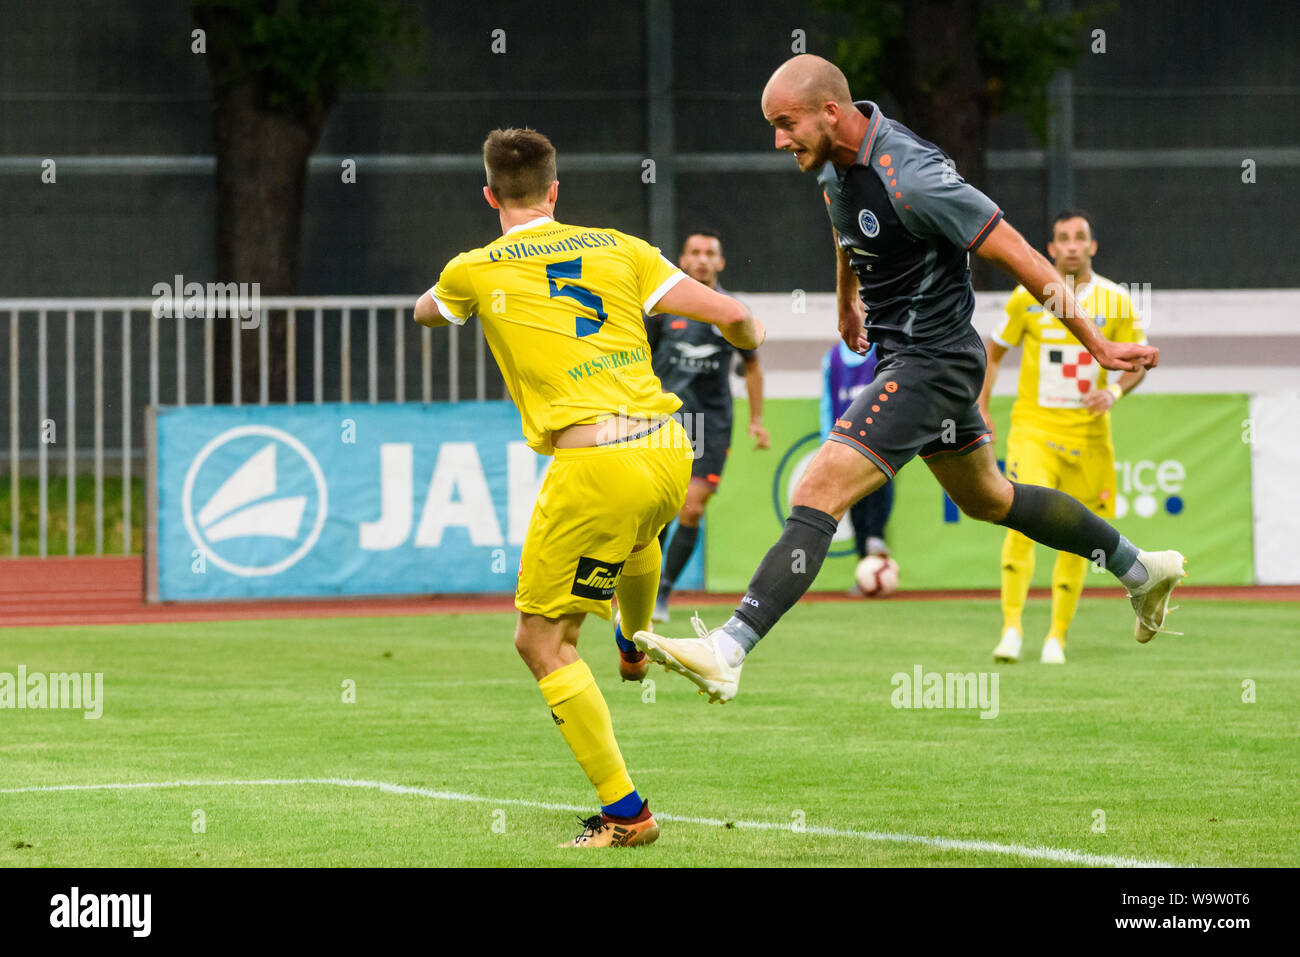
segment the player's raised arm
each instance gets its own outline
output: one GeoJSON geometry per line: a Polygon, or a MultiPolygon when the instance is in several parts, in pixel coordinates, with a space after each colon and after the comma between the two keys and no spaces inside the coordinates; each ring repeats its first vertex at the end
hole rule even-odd
{"type": "Polygon", "coordinates": [[[670,313],[717,326],[724,338],[736,348],[750,350],[758,348],[765,339],[765,330],[762,324],[743,303],[720,293],[687,276],[674,284],[654,305],[654,313],[670,313]]]}
{"type": "Polygon", "coordinates": [[[1001,268],[1026,288],[1032,296],[1060,319],[1105,369],[1130,371],[1141,366],[1153,369],[1158,363],[1158,348],[1131,343],[1112,343],[1099,333],[1088,315],[1079,306],[1071,290],[1049,262],[1031,246],[1014,227],[1002,219],[977,249],[978,254],[1001,268]]]}

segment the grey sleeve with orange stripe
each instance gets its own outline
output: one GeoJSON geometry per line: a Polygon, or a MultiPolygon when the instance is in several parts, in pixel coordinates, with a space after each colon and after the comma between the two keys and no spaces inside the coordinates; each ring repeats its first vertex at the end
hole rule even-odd
{"type": "MultiPolygon", "coordinates": [[[[1003,215],[996,204],[979,190],[967,183],[937,149],[903,146],[894,150],[894,162],[897,167],[896,185],[892,186],[886,181],[890,199],[899,218],[910,231],[921,237],[941,235],[960,248],[976,250],[1003,215]]],[[[885,170],[876,170],[883,177],[885,170]]]]}

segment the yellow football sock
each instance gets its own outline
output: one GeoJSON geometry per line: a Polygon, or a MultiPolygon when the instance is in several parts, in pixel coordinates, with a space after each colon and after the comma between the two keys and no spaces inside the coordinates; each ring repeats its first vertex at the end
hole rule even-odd
{"type": "Polygon", "coordinates": [[[662,561],[662,552],[658,539],[652,539],[646,547],[632,553],[625,563],[616,590],[623,637],[630,641],[637,631],[649,629],[659,584],[662,561]]]}
{"type": "Polygon", "coordinates": [[[596,788],[600,805],[608,806],[629,795],[634,789],[613,733],[611,716],[606,703],[587,664],[579,660],[554,671],[540,679],[539,684],[554,720],[583,770],[596,788]]]}
{"type": "Polygon", "coordinates": [[[1064,644],[1068,630],[1075,614],[1088,571],[1089,562],[1086,558],[1067,552],[1059,552],[1053,572],[1051,619],[1051,628],[1049,634],[1058,638],[1064,644]]]}
{"type": "Polygon", "coordinates": [[[1023,534],[1009,530],[1003,544],[1001,562],[1001,598],[1004,621],[1004,629],[1013,627],[1023,632],[1021,621],[1034,568],[1035,556],[1035,543],[1023,534]]]}

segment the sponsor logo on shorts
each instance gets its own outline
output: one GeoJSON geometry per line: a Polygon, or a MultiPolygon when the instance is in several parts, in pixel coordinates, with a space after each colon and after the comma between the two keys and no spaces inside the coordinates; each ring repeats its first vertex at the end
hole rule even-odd
{"type": "Polygon", "coordinates": [[[607,600],[613,596],[624,562],[612,563],[584,556],[579,560],[571,592],[575,596],[600,600],[607,600]]]}

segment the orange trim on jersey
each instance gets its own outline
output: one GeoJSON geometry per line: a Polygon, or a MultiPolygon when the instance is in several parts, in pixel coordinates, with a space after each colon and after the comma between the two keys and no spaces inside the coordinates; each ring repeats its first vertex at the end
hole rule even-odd
{"type": "Polygon", "coordinates": [[[939,454],[954,454],[963,452],[975,445],[987,437],[992,437],[992,431],[986,431],[970,442],[958,449],[944,450],[933,452],[928,455],[922,455],[921,459],[926,460],[939,454]]]}
{"type": "Polygon", "coordinates": [[[878,107],[873,112],[873,118],[867,134],[867,139],[865,147],[862,152],[863,160],[868,162],[871,154],[871,147],[880,124],[881,112],[878,107]]]}
{"type": "Polygon", "coordinates": [[[867,452],[874,463],[882,467],[892,479],[896,473],[880,455],[872,450],[863,443],[843,433],[833,432],[827,438],[838,438],[847,440],[859,446],[867,452]]]}
{"type": "Polygon", "coordinates": [[[968,250],[973,248],[978,243],[979,243],[988,229],[993,223],[1001,212],[999,207],[990,218],[973,239],[967,248],[968,250]]]}

